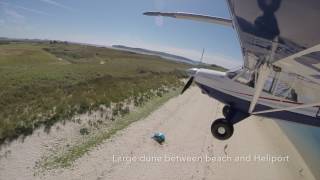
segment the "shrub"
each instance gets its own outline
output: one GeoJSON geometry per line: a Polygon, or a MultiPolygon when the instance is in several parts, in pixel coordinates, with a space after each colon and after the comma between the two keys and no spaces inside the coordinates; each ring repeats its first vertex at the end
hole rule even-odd
{"type": "Polygon", "coordinates": [[[89,110],[89,104],[87,102],[83,101],[82,101],[79,106],[79,108],[78,113],[81,114],[85,113],[86,112],[89,110]]]}
{"type": "Polygon", "coordinates": [[[130,111],[129,107],[124,107],[126,108],[121,108],[120,111],[121,116],[123,116],[129,113],[130,111]]]}
{"type": "Polygon", "coordinates": [[[159,91],[155,94],[157,94],[157,96],[162,97],[163,95],[161,91],[159,91]]]}
{"type": "Polygon", "coordinates": [[[114,108],[116,109],[112,109],[112,115],[113,117],[118,115],[119,112],[118,109],[114,108]]]}
{"type": "Polygon", "coordinates": [[[89,128],[81,128],[80,130],[80,134],[83,135],[88,135],[90,133],[88,129],[89,128]]]}

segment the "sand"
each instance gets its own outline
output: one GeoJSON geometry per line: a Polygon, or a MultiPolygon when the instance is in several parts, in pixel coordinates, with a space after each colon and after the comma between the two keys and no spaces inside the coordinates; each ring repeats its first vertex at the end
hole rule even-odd
{"type": "Polygon", "coordinates": [[[221,112],[223,105],[201,93],[197,87],[192,87],[184,94],[170,100],[165,104],[146,118],[132,124],[127,128],[119,132],[113,137],[94,149],[88,154],[77,160],[71,168],[54,170],[41,175],[33,176],[33,165],[46,151],[46,146],[50,146],[50,143],[60,143],[56,140],[48,141],[57,136],[65,136],[69,133],[60,133],[54,132],[49,135],[42,134],[42,136],[50,136],[51,138],[34,135],[26,139],[24,143],[16,142],[11,145],[0,150],[1,155],[10,150],[6,157],[0,159],[0,180],[21,179],[25,180],[32,179],[50,179],[54,180],[69,179],[105,179],[111,180],[115,179],[124,180],[128,179],[132,180],[195,179],[219,179],[223,180],[242,179],[280,179],[297,180],[306,179],[310,180],[315,179],[302,158],[292,144],[274,121],[270,119],[263,119],[259,117],[251,117],[235,126],[234,136],[228,141],[219,141],[213,138],[210,132],[210,126],[213,120],[222,117],[221,112]],[[167,138],[164,144],[160,145],[150,138],[154,132],[164,132],[167,138]],[[277,160],[279,162],[271,162],[272,158],[277,160]]]}

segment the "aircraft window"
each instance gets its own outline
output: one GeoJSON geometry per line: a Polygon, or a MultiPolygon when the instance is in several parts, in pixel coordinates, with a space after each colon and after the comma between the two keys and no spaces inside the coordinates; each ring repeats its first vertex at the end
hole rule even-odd
{"type": "Polygon", "coordinates": [[[283,73],[282,73],[280,79],[275,86],[273,94],[276,96],[281,97],[297,102],[298,100],[298,93],[296,90],[296,81],[294,76],[283,73]]]}
{"type": "Polygon", "coordinates": [[[247,84],[248,86],[254,88],[255,86],[255,75],[253,72],[251,75],[251,79],[247,84]]]}
{"type": "Polygon", "coordinates": [[[281,97],[283,97],[290,100],[297,102],[298,100],[298,95],[295,89],[291,88],[288,88],[288,87],[284,89],[280,92],[274,95],[281,97]]]}
{"type": "Polygon", "coordinates": [[[298,96],[295,90],[296,89],[291,89],[289,96],[287,98],[293,101],[297,102],[298,100],[298,96]]]}
{"type": "Polygon", "coordinates": [[[300,76],[296,76],[290,83],[289,81],[289,85],[291,85],[291,90],[288,90],[287,98],[293,100],[293,101],[296,100],[299,102],[304,103],[310,103],[319,102],[320,100],[319,91],[320,93],[320,85],[312,81],[300,76]]]}
{"type": "Polygon", "coordinates": [[[274,94],[277,96],[282,97],[286,97],[290,94],[289,93],[290,88],[288,84],[284,83],[279,83],[278,87],[276,88],[278,89],[276,89],[274,94]]]}
{"type": "Polygon", "coordinates": [[[263,91],[264,90],[266,92],[272,93],[273,90],[275,85],[277,84],[274,84],[278,81],[277,80],[276,74],[273,70],[267,79],[264,85],[263,91]]]}
{"type": "Polygon", "coordinates": [[[298,102],[298,94],[295,89],[294,84],[295,86],[295,76],[282,73],[282,77],[280,78],[279,79],[279,74],[273,71],[269,77],[267,79],[264,85],[263,91],[269,93],[270,93],[276,96],[281,97],[294,101],[298,102]]]}

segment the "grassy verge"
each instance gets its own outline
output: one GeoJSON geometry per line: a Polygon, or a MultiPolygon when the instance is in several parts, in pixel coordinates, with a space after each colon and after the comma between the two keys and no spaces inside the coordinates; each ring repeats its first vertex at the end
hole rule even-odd
{"type": "Polygon", "coordinates": [[[189,67],[188,65],[164,60],[159,57],[135,54],[99,47],[88,46],[76,44],[69,44],[59,43],[55,44],[45,43],[11,43],[1,45],[0,52],[0,143],[9,142],[21,136],[26,136],[32,134],[35,129],[45,125],[47,131],[49,132],[51,126],[60,121],[67,120],[77,114],[81,114],[95,109],[102,105],[108,106],[111,103],[118,103],[130,97],[136,97],[153,89],[158,89],[163,86],[171,87],[179,84],[179,79],[185,69],[189,67]]]}
{"type": "MultiPolygon", "coordinates": [[[[152,90],[159,89],[164,86],[169,88],[181,85],[180,78],[186,78],[185,70],[193,66],[187,64],[166,60],[156,56],[144,55],[133,53],[125,52],[107,48],[61,42],[30,42],[14,41],[16,42],[5,41],[0,46],[0,146],[4,143],[9,143],[13,140],[30,135],[39,127],[44,126],[46,131],[50,133],[50,129],[56,122],[68,120],[77,114],[81,114],[95,110],[101,105],[108,107],[112,103],[118,103],[129,98],[137,98],[142,94],[148,93],[152,90]]],[[[209,67],[202,64],[198,67],[204,67],[218,69],[216,66],[209,67]]],[[[148,98],[151,96],[147,95],[143,98],[148,98]]],[[[142,101],[140,97],[137,102],[142,101]]]]}
{"type": "Polygon", "coordinates": [[[121,118],[116,120],[112,127],[107,130],[100,131],[94,135],[90,136],[84,141],[80,143],[68,148],[60,153],[49,156],[43,159],[43,161],[39,163],[39,168],[42,170],[48,170],[58,168],[63,168],[71,166],[74,161],[79,158],[85,154],[93,148],[100,144],[120,130],[125,128],[132,123],[136,121],[146,117],[152,112],[169,100],[171,98],[179,94],[180,90],[174,90],[165,94],[161,97],[156,97],[152,99],[141,107],[138,107],[136,110],[131,112],[127,115],[121,118]]]}

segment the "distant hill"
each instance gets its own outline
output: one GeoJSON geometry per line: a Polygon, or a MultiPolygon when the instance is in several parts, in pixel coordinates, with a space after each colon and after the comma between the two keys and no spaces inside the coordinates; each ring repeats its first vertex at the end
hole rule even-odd
{"type": "MultiPolygon", "coordinates": [[[[208,68],[222,71],[226,71],[227,69],[218,65],[214,64],[198,63],[200,62],[185,57],[172,54],[164,52],[149,50],[147,49],[130,47],[122,45],[113,45],[111,48],[115,49],[120,50],[132,52],[140,54],[152,55],[161,57],[161,58],[174,61],[190,64],[194,66],[194,67],[203,68],[208,68]]],[[[58,40],[38,39],[24,39],[12,38],[0,37],[0,45],[2,44],[6,44],[14,42],[18,42],[17,43],[21,42],[46,43],[61,43],[68,44],[66,43],[72,44],[76,44],[89,46],[102,47],[110,48],[105,46],[92,44],[75,42],[70,42],[58,40]]]]}
{"type": "Polygon", "coordinates": [[[227,69],[223,67],[213,64],[200,63],[197,61],[184,57],[176,55],[163,52],[150,50],[141,48],[137,48],[129,47],[121,45],[113,45],[112,48],[136,53],[149,55],[160,56],[160,57],[165,59],[170,60],[181,62],[193,65],[196,67],[201,68],[208,68],[222,71],[226,71],[227,69]]]}
{"type": "Polygon", "coordinates": [[[163,57],[161,58],[172,60],[186,63],[194,65],[199,63],[198,62],[185,57],[180,56],[167,53],[163,52],[150,50],[146,49],[138,48],[129,47],[121,45],[114,45],[111,47],[118,49],[127,51],[134,52],[142,54],[153,55],[163,57]]]}

